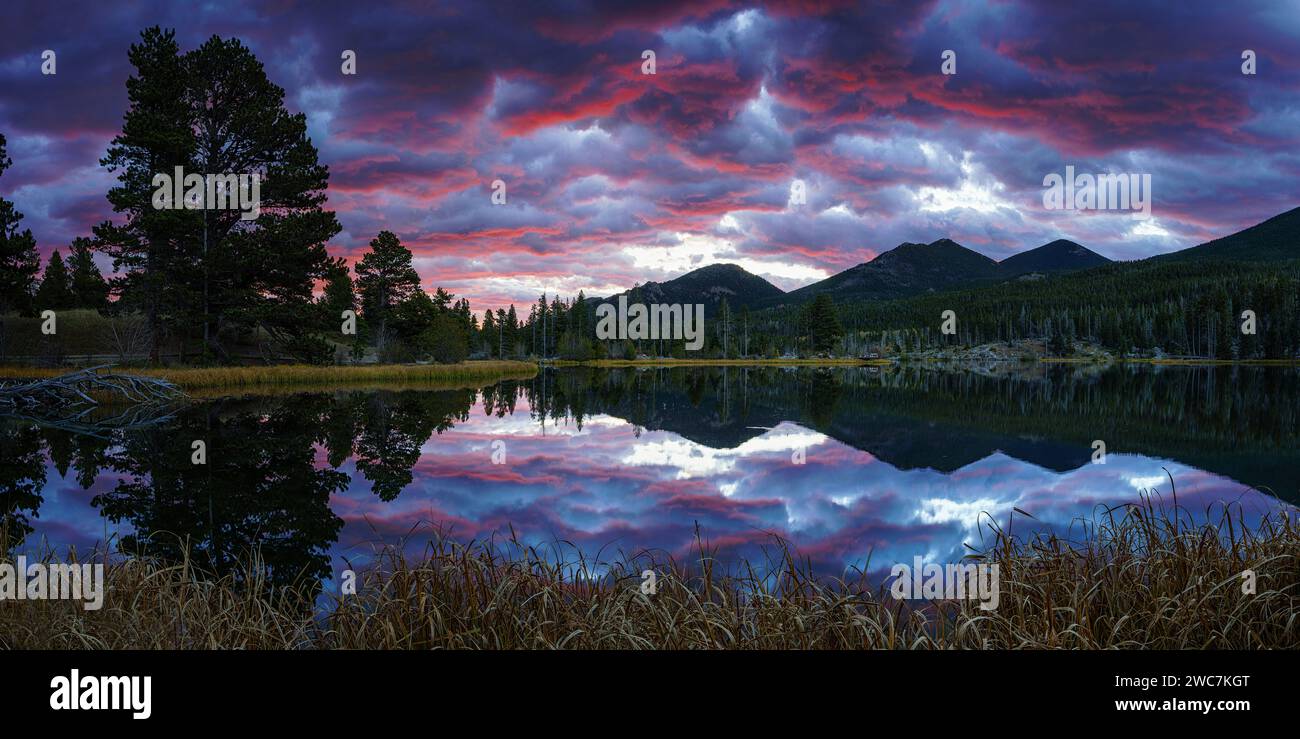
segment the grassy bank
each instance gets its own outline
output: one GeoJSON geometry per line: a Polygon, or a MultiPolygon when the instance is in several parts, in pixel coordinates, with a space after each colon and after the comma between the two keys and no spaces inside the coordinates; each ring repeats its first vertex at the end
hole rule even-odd
{"type": "Polygon", "coordinates": [[[110,564],[104,608],[86,612],[74,601],[30,601],[0,604],[0,646],[11,648],[278,649],[574,648],[665,649],[915,649],[1300,648],[1300,527],[1286,515],[1268,518],[1250,534],[1229,517],[1199,528],[1148,503],[1106,514],[1088,526],[1082,542],[1043,537],[1026,541],[1000,532],[983,560],[1000,566],[1000,603],[994,611],[980,610],[976,601],[902,602],[864,578],[818,579],[785,546],[775,545],[770,560],[719,571],[708,545],[699,545],[697,566],[689,568],[648,554],[618,561],[608,570],[580,557],[563,557],[508,542],[496,547],[464,546],[436,538],[417,562],[386,550],[375,567],[360,573],[356,595],[332,596],[325,612],[316,610],[311,592],[269,591],[255,557],[238,576],[203,578],[192,562],[167,565],[135,559],[110,564]],[[659,573],[655,594],[641,593],[643,569],[659,573]],[[1250,568],[1256,575],[1256,593],[1243,594],[1241,573],[1250,568]],[[774,571],[776,577],[758,578],[752,573],[774,571]]]}
{"type": "Polygon", "coordinates": [[[887,365],[892,364],[891,359],[867,360],[852,358],[836,358],[814,359],[786,358],[738,359],[684,359],[664,358],[657,359],[617,360],[613,359],[584,361],[582,362],[561,360],[553,363],[557,366],[627,367],[646,366],[660,367],[665,366],[846,366],[887,365]]]}
{"type": "Polygon", "coordinates": [[[585,366],[611,368],[619,367],[724,366],[804,366],[823,367],[846,366],[881,366],[927,364],[943,364],[955,366],[995,363],[1018,364],[1046,363],[1051,364],[1082,364],[1093,365],[1115,363],[1198,366],[1217,365],[1300,366],[1300,360],[1227,360],[1184,358],[1173,359],[1137,358],[1112,358],[1102,359],[1095,356],[1041,357],[1010,357],[998,359],[918,356],[873,359],[841,358],[806,359],[792,358],[760,359],[677,359],[599,360],[577,361],[559,360],[550,363],[554,366],[585,366]]]}
{"type": "MultiPolygon", "coordinates": [[[[237,390],[261,388],[313,387],[343,387],[430,383],[437,384],[531,378],[537,373],[537,365],[530,362],[508,361],[468,361],[456,364],[403,365],[291,365],[185,368],[114,368],[119,372],[165,379],[188,391],[237,390]]],[[[10,367],[0,367],[0,379],[35,379],[58,376],[69,371],[65,368],[10,367]]]]}

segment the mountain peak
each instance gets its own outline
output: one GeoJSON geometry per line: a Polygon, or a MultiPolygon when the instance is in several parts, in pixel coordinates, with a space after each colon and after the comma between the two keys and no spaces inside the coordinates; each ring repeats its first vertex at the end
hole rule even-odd
{"type": "Polygon", "coordinates": [[[824,292],[839,300],[868,299],[889,299],[948,289],[969,283],[997,279],[997,265],[995,261],[948,238],[942,238],[930,243],[904,242],[869,261],[788,294],[795,301],[807,300],[824,292]]]}
{"type": "Polygon", "coordinates": [[[681,277],[685,277],[689,275],[706,276],[726,274],[757,277],[740,266],[733,263],[715,263],[709,265],[703,266],[689,272],[681,277]]]}
{"type": "Polygon", "coordinates": [[[983,255],[960,244],[949,238],[944,237],[928,243],[914,242],[903,242],[896,247],[880,254],[868,264],[882,260],[886,263],[902,258],[923,260],[930,259],[939,254],[951,255],[955,254],[962,258],[978,261],[994,262],[983,255]]]}
{"type": "MultiPolygon", "coordinates": [[[[672,279],[662,282],[646,282],[637,288],[641,301],[649,303],[700,303],[711,304],[718,303],[725,299],[734,308],[745,306],[753,307],[761,302],[774,300],[784,295],[783,291],[763,278],[753,274],[733,263],[715,263],[698,268],[672,279]]],[[[631,294],[631,290],[606,298],[614,301],[620,294],[631,294]]]]}
{"type": "Polygon", "coordinates": [[[1010,256],[998,264],[999,270],[1005,277],[1012,277],[1023,274],[1034,273],[1053,273],[1068,272],[1086,269],[1108,263],[1111,261],[1075,242],[1065,239],[1057,239],[1044,245],[1010,256]]]}

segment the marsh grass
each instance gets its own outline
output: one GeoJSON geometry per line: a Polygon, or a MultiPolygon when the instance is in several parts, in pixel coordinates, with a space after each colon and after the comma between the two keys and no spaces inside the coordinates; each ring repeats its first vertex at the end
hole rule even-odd
{"type": "Polygon", "coordinates": [[[189,561],[169,565],[139,558],[110,562],[104,609],[89,613],[73,602],[0,602],[0,645],[11,648],[518,649],[1300,649],[1300,531],[1292,510],[1268,514],[1251,530],[1242,529],[1242,514],[1224,507],[1210,523],[1193,525],[1185,510],[1152,495],[1077,523],[1078,541],[1051,535],[1022,538],[1012,532],[1028,513],[1013,514],[1004,526],[984,520],[992,544],[971,558],[1000,566],[1000,602],[996,611],[980,611],[977,601],[895,601],[885,585],[858,571],[834,578],[816,576],[785,542],[775,537],[761,560],[721,569],[714,548],[700,535],[689,566],[654,551],[618,556],[610,562],[585,558],[563,542],[540,549],[515,540],[461,544],[435,533],[418,559],[403,555],[404,547],[383,547],[359,574],[356,595],[320,595],[311,587],[270,588],[253,553],[239,573],[211,578],[189,561]],[[657,571],[657,592],[641,593],[642,571],[657,571]],[[1257,592],[1243,594],[1242,571],[1255,571],[1257,592]]]}
{"type": "MultiPolygon", "coordinates": [[[[320,365],[288,365],[212,367],[148,368],[114,368],[115,372],[166,379],[186,390],[240,390],[248,388],[345,387],[429,383],[456,383],[468,381],[495,381],[503,379],[528,379],[537,373],[537,365],[531,362],[513,361],[469,361],[456,364],[320,365]]],[[[0,367],[0,379],[37,379],[57,376],[69,372],[67,368],[10,367],[0,367]]]]}
{"type": "Polygon", "coordinates": [[[847,366],[885,366],[894,363],[888,359],[824,358],[783,358],[717,359],[664,358],[630,359],[611,359],[576,361],[570,360],[555,360],[550,363],[556,366],[585,366],[607,368],[635,367],[726,366],[810,366],[814,367],[847,366]]]}
{"type": "Polygon", "coordinates": [[[74,550],[57,559],[49,549],[27,558],[30,562],[104,563],[104,605],[98,610],[84,610],[81,601],[63,600],[0,601],[0,649],[286,649],[311,647],[307,632],[311,622],[304,611],[303,588],[271,588],[266,580],[266,569],[254,552],[249,554],[239,571],[214,578],[190,559],[168,564],[151,558],[117,557],[98,550],[80,558],[74,550]]]}

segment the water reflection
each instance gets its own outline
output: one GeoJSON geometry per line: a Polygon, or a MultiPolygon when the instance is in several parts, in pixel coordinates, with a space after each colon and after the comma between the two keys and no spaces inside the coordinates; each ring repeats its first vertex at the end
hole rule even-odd
{"type": "MultiPolygon", "coordinates": [[[[918,370],[753,368],[634,370],[550,369],[532,381],[503,383],[479,390],[338,392],[220,400],[193,405],[164,426],[94,437],[17,421],[0,424],[0,516],[11,548],[90,546],[113,537],[123,549],[174,559],[185,545],[212,570],[230,573],[249,547],[260,547],[272,582],[327,581],[348,561],[361,565],[376,542],[395,542],[434,524],[464,540],[498,537],[512,529],[529,544],[565,540],[590,553],[651,548],[689,559],[697,522],[724,559],[756,557],[773,533],[788,537],[821,571],[836,575],[848,567],[882,568],[918,556],[950,562],[981,541],[981,512],[1003,522],[1014,506],[1035,516],[1016,525],[1064,530],[1099,507],[1131,502],[1152,486],[1169,492],[1166,469],[1177,483],[1179,503],[1198,514],[1223,501],[1243,506],[1249,521],[1281,503],[1251,487],[1266,487],[1285,500],[1297,500],[1297,370],[1261,367],[1084,369],[1042,365],[999,375],[918,370]],[[198,438],[207,443],[207,465],[193,465],[191,443],[198,438]],[[1094,439],[1107,442],[1106,464],[1090,464],[1094,439]]],[[[408,544],[417,554],[425,539],[416,536],[408,544]]]]}

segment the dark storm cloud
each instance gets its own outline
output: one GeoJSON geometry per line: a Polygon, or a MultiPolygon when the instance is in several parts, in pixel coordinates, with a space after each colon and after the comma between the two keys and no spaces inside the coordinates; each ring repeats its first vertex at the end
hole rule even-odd
{"type": "Polygon", "coordinates": [[[951,0],[895,3],[569,2],[520,4],[298,2],[9,4],[1,11],[7,33],[0,35],[0,125],[15,161],[0,189],[17,202],[46,254],[112,215],[102,195],[113,179],[96,164],[122,123],[128,48],[148,25],[175,28],[183,50],[213,35],[242,38],[286,92],[287,107],[307,113],[310,133],[332,171],[330,202],[344,227],[330,250],[354,259],[381,227],[393,230],[412,246],[425,284],[454,284],[480,307],[534,300],[537,292],[669,278],[684,265],[735,258],[787,288],[852,265],[899,243],[949,236],[998,258],[1063,236],[1113,257],[1132,258],[1172,250],[1233,231],[1297,205],[1300,186],[1300,13],[1294,3],[1042,3],[951,0]],[[1156,220],[1141,230],[1126,215],[1047,212],[1041,205],[1042,178],[1071,164],[1080,170],[1152,173],[1156,220]],[[58,75],[40,75],[41,51],[58,52],[58,75]],[[938,73],[943,50],[957,51],[958,75],[938,73]],[[1258,53],[1259,74],[1241,75],[1242,49],[1258,53]],[[787,205],[794,180],[807,184],[808,203],[787,205]],[[357,52],[357,75],[340,74],[344,49],[357,52]],[[506,206],[488,200],[496,178],[509,186],[506,206]],[[641,74],[644,50],[656,52],[656,75],[641,74]]]}

